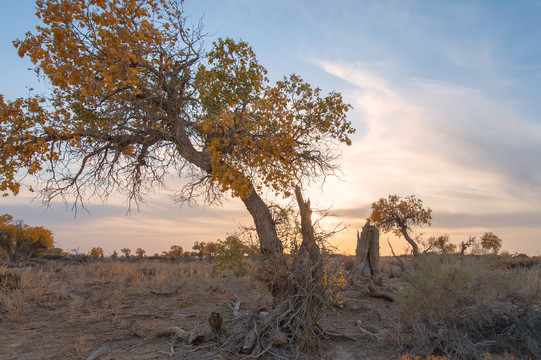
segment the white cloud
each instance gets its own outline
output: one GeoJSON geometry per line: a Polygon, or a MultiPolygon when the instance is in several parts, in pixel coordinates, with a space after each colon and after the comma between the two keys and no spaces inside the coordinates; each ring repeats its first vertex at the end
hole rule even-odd
{"type": "MultiPolygon", "coordinates": [[[[345,91],[344,96],[355,108],[350,118],[355,124],[366,123],[368,131],[357,138],[351,148],[344,150],[343,167],[345,182],[332,181],[324,197],[337,199],[334,204],[339,208],[366,209],[366,205],[393,192],[402,195],[415,194],[434,210],[434,218],[440,213],[459,213],[465,216],[477,215],[480,222],[475,229],[498,225],[494,221],[490,222],[491,214],[502,214],[498,219],[507,219],[508,223],[500,226],[513,227],[513,222],[519,220],[522,213],[536,214],[541,196],[541,165],[538,160],[541,154],[541,127],[520,117],[511,102],[500,102],[492,99],[479,90],[419,79],[396,81],[377,72],[372,66],[320,61],[319,65],[327,72],[355,85],[354,89],[345,91]]],[[[451,229],[448,222],[440,229],[436,228],[430,231],[471,232],[474,227],[451,229]]],[[[357,215],[357,220],[367,216],[369,212],[357,215]]],[[[458,220],[456,226],[462,226],[458,220]]]]}
{"type": "MultiPolygon", "coordinates": [[[[522,200],[521,206],[525,206],[524,200],[531,197],[533,189],[539,189],[541,168],[535,161],[541,141],[541,128],[520,118],[510,106],[495,102],[477,90],[415,79],[411,79],[405,84],[397,84],[388,79],[366,70],[360,65],[320,62],[321,67],[326,71],[355,85],[356,89],[345,94],[355,107],[354,120],[367,122],[368,132],[361,138],[356,140],[352,148],[345,153],[344,170],[355,178],[361,188],[372,188],[376,191],[393,192],[406,191],[441,198],[443,192],[457,191],[472,192],[503,201],[502,206],[514,206],[522,200]]],[[[480,210],[495,206],[484,201],[476,201],[480,210]]],[[[440,199],[454,203],[457,199],[440,199]]]]}

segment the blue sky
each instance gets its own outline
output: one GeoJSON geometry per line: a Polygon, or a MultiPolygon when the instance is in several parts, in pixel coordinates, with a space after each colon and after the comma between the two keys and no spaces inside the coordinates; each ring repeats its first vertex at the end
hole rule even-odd
{"type": "MultiPolygon", "coordinates": [[[[307,190],[312,202],[322,207],[332,206],[343,222],[350,225],[350,231],[340,234],[336,242],[344,251],[354,252],[356,229],[360,229],[369,213],[370,203],[389,194],[416,195],[433,209],[433,227],[421,230],[428,235],[448,233],[456,244],[471,235],[492,231],[504,239],[504,248],[512,252],[525,252],[533,255],[541,252],[541,76],[541,2],[537,1],[296,1],[292,0],[260,1],[188,1],[184,7],[196,22],[202,15],[209,44],[215,37],[229,37],[249,41],[273,81],[293,72],[326,91],[339,91],[353,107],[349,119],[358,130],[352,146],[343,150],[342,179],[330,179],[307,190]]],[[[76,218],[63,204],[56,204],[46,211],[26,195],[1,199],[0,212],[8,212],[32,225],[44,225],[55,231],[57,243],[66,249],[78,248],[85,252],[92,246],[102,246],[107,252],[124,247],[143,247],[149,252],[160,252],[175,243],[189,248],[194,241],[213,241],[235,230],[237,223],[249,224],[250,219],[239,200],[227,201],[223,208],[177,208],[167,191],[149,196],[147,205],[128,217],[123,199],[110,199],[106,206],[91,200],[91,216],[81,211],[76,218]]],[[[0,93],[9,98],[25,95],[28,86],[46,91],[44,84],[37,84],[27,62],[19,59],[10,42],[35,26],[32,0],[6,4],[0,16],[0,93]]],[[[406,242],[391,237],[396,249],[402,251],[406,242]]],[[[388,254],[387,245],[382,243],[382,254],[388,254]]]]}

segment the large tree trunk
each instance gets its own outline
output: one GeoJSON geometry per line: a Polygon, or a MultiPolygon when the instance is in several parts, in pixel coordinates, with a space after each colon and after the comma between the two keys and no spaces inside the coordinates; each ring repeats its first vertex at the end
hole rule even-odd
{"type": "Polygon", "coordinates": [[[357,235],[356,262],[351,275],[351,279],[354,281],[372,280],[376,283],[379,283],[381,279],[379,265],[380,261],[379,246],[379,232],[376,226],[367,224],[365,224],[360,235],[357,231],[357,235]]]}
{"type": "Polygon", "coordinates": [[[262,257],[261,267],[262,278],[267,284],[273,297],[273,304],[277,305],[290,295],[291,290],[289,282],[287,278],[287,267],[283,251],[283,245],[278,237],[274,220],[268,207],[253,188],[249,196],[242,199],[247,209],[253,218],[259,240],[262,257]]]}
{"type": "Polygon", "coordinates": [[[283,253],[283,245],[278,237],[275,224],[269,209],[268,207],[253,188],[249,196],[243,199],[242,200],[253,219],[256,227],[256,231],[259,236],[261,253],[265,256],[270,257],[281,256],[283,253]]]}
{"type": "MultiPolygon", "coordinates": [[[[283,247],[281,242],[278,237],[274,221],[268,207],[257,193],[252,184],[249,196],[242,200],[254,221],[260,242],[261,253],[267,258],[272,258],[283,255],[283,247]]],[[[179,125],[176,130],[177,144],[177,151],[188,161],[203,170],[210,175],[212,172],[212,164],[209,153],[199,151],[193,147],[193,145],[185,132],[185,128],[179,125]]]]}

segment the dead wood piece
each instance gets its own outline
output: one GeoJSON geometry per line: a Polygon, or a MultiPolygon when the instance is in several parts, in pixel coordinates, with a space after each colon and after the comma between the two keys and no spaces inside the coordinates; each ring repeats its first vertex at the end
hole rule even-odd
{"type": "Polygon", "coordinates": [[[109,348],[109,346],[107,345],[103,345],[89,356],[85,359],[88,360],[93,360],[97,359],[106,352],[109,348]]]}
{"type": "Polygon", "coordinates": [[[243,354],[249,354],[253,348],[255,344],[257,337],[257,331],[255,326],[254,326],[247,335],[244,339],[240,352],[243,354]]]}
{"type": "Polygon", "coordinates": [[[232,301],[228,301],[228,304],[231,308],[235,317],[238,317],[240,314],[240,309],[241,301],[240,299],[235,293],[232,289],[229,289],[233,295],[234,295],[237,300],[237,302],[233,303],[232,301]]]}
{"type": "Polygon", "coordinates": [[[220,313],[216,312],[211,312],[210,316],[209,317],[208,322],[213,332],[214,332],[218,335],[222,335],[224,331],[222,326],[223,320],[223,319],[220,313]]]}
{"type": "Polygon", "coordinates": [[[191,331],[186,331],[178,327],[172,327],[171,330],[174,335],[184,342],[189,343],[190,343],[190,339],[194,338],[191,331]]]}
{"type": "Polygon", "coordinates": [[[312,263],[316,263],[319,255],[320,254],[320,250],[315,240],[315,237],[311,219],[312,211],[310,207],[310,200],[304,201],[300,188],[296,185],[295,192],[296,198],[298,203],[301,220],[301,226],[302,242],[300,250],[303,251],[307,251],[312,262],[312,263]]]}
{"type": "Polygon", "coordinates": [[[160,329],[155,332],[156,336],[161,337],[167,337],[174,336],[176,337],[185,343],[190,345],[195,344],[202,342],[204,335],[198,333],[194,330],[186,331],[179,327],[172,327],[168,328],[160,329]]]}
{"type": "Polygon", "coordinates": [[[172,295],[177,293],[179,289],[175,289],[175,290],[168,292],[163,292],[155,291],[151,290],[150,293],[154,295],[161,296],[167,296],[172,295]]]}
{"type": "Polygon", "coordinates": [[[361,233],[357,232],[356,262],[352,271],[350,279],[355,280],[359,280],[369,278],[373,280],[377,283],[381,282],[380,265],[380,261],[379,232],[376,226],[367,223],[363,227],[361,233]]]}
{"type": "Polygon", "coordinates": [[[372,280],[370,280],[368,284],[369,294],[371,297],[382,298],[387,300],[393,302],[395,301],[395,297],[392,293],[388,291],[383,289],[377,288],[372,280]]]}
{"type": "Polygon", "coordinates": [[[379,340],[381,340],[381,336],[378,334],[369,330],[362,326],[362,323],[359,319],[356,323],[359,330],[365,334],[369,336],[373,337],[379,340]]]}
{"type": "Polygon", "coordinates": [[[19,274],[8,272],[7,272],[3,274],[0,274],[0,288],[2,288],[6,290],[14,290],[20,288],[21,284],[21,278],[19,274]]]}

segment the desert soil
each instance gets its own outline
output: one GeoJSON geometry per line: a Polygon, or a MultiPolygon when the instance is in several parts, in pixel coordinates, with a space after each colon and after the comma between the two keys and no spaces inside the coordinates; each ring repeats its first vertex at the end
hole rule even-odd
{"type": "MultiPolygon", "coordinates": [[[[205,345],[189,346],[170,336],[160,335],[167,329],[175,326],[183,329],[205,331],[208,326],[207,320],[211,312],[218,312],[222,315],[226,332],[234,317],[230,303],[241,300],[240,310],[256,309],[260,312],[270,308],[271,299],[264,286],[252,277],[218,274],[212,272],[212,267],[200,262],[181,263],[133,262],[66,264],[50,261],[30,268],[8,269],[3,265],[3,271],[19,272],[22,277],[21,289],[4,290],[4,303],[0,305],[0,359],[89,359],[99,349],[105,350],[98,358],[102,360],[125,359],[188,359],[251,358],[246,356],[212,352],[212,348],[205,345]]],[[[340,310],[326,309],[320,326],[331,335],[324,340],[321,355],[321,359],[397,359],[399,355],[389,344],[389,339],[383,341],[361,332],[356,325],[360,319],[364,328],[373,330],[380,339],[385,339],[389,315],[395,310],[393,303],[370,297],[365,289],[347,288],[342,295],[344,305],[340,310]]],[[[388,287],[395,285],[389,282],[388,287]]]]}

